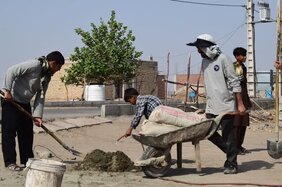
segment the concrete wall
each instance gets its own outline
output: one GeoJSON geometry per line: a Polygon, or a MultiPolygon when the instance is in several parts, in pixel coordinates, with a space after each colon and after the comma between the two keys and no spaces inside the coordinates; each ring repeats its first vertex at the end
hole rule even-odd
{"type": "Polygon", "coordinates": [[[135,112],[135,107],[133,105],[127,104],[106,104],[101,106],[101,117],[114,116],[131,115],[133,115],[135,112]]]}

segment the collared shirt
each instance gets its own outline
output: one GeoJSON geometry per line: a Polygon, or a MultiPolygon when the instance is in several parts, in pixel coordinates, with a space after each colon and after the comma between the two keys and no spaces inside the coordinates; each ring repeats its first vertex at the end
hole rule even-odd
{"type": "Polygon", "coordinates": [[[247,86],[247,69],[243,62],[239,64],[236,62],[233,63],[235,68],[236,73],[238,76],[240,81],[241,89],[241,95],[243,103],[246,109],[248,109],[252,107],[251,101],[249,97],[247,86]],[[241,70],[240,74],[237,73],[236,68],[241,69],[241,70]]]}
{"type": "Polygon", "coordinates": [[[162,104],[160,99],[156,97],[151,95],[149,95],[139,96],[141,95],[137,96],[136,107],[136,112],[134,117],[131,123],[131,127],[135,129],[138,126],[141,119],[143,115],[144,115],[146,119],[148,119],[153,110],[158,106],[162,104]]]}

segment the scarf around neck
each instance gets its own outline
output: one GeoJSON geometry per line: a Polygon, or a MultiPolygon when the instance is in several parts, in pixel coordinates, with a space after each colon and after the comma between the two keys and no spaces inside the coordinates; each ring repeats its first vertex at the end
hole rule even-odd
{"type": "Polygon", "coordinates": [[[212,45],[214,46],[206,47],[201,47],[200,50],[205,53],[205,54],[209,59],[213,60],[221,54],[221,50],[220,50],[218,45],[212,45]]]}

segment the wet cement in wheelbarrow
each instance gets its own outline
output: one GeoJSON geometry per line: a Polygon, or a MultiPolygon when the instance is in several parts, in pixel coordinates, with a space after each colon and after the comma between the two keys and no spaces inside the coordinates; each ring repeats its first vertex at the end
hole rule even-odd
{"type": "Polygon", "coordinates": [[[117,172],[134,171],[138,171],[141,169],[138,167],[134,166],[134,164],[128,156],[124,153],[120,151],[112,152],[105,152],[99,149],[95,149],[90,153],[88,153],[85,157],[83,161],[74,166],[75,171],[76,170],[91,170],[96,171],[117,172]]]}

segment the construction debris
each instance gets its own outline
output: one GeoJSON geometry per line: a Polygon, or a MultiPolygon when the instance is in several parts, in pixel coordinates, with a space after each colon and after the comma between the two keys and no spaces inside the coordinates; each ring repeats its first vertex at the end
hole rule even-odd
{"type": "Polygon", "coordinates": [[[134,164],[127,155],[120,151],[114,152],[107,152],[107,153],[99,149],[97,149],[87,154],[83,161],[74,166],[74,169],[79,170],[92,170],[96,171],[117,172],[122,172],[126,171],[139,170],[139,168],[135,166],[134,165],[134,164]]]}
{"type": "Polygon", "coordinates": [[[274,118],[274,111],[270,111],[270,112],[263,110],[252,110],[250,113],[250,118],[251,122],[257,123],[260,122],[273,122],[274,118]]]}

